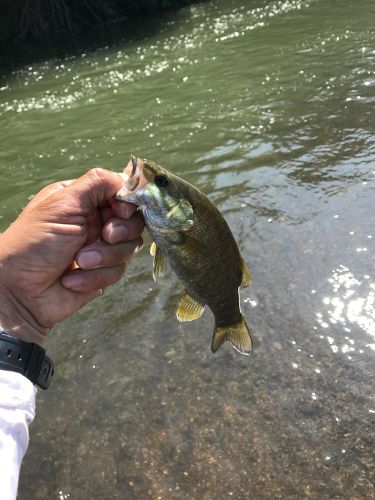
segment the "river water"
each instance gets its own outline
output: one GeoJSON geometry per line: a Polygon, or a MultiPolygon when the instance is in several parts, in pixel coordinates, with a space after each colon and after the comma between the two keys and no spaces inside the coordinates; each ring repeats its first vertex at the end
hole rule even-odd
{"type": "Polygon", "coordinates": [[[242,308],[254,333],[254,357],[242,356],[226,344],[214,356],[210,351],[213,317],[208,310],[199,321],[179,325],[174,314],[182,288],[172,273],[156,284],[152,280],[148,237],[143,251],[130,265],[125,279],[52,332],[46,346],[57,367],[51,390],[38,396],[37,417],[30,429],[31,441],[21,475],[19,499],[174,499],[375,498],[375,367],[375,231],[374,4],[372,0],[305,0],[273,1],[217,0],[195,5],[145,23],[117,26],[123,40],[72,55],[41,61],[2,76],[0,92],[0,160],[1,224],[4,229],[31,195],[50,182],[76,177],[95,164],[120,171],[131,152],[154,159],[198,186],[217,204],[229,223],[253,275],[252,285],[241,293],[242,308]]]}

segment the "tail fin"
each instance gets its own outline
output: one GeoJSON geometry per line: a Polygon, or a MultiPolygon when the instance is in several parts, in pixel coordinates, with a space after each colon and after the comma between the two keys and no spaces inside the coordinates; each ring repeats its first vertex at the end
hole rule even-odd
{"type": "Polygon", "coordinates": [[[212,344],[211,348],[212,352],[216,352],[221,346],[225,341],[230,341],[233,347],[241,353],[247,355],[252,354],[253,350],[253,344],[251,335],[248,326],[244,317],[242,315],[240,322],[234,325],[228,326],[219,327],[215,327],[213,335],[212,344]]]}

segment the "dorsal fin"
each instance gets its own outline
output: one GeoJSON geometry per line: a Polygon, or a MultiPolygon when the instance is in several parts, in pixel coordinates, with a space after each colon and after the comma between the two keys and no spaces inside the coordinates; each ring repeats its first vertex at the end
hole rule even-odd
{"type": "Polygon", "coordinates": [[[252,278],[251,275],[250,270],[242,258],[242,281],[240,287],[241,289],[249,286],[252,278]]]}

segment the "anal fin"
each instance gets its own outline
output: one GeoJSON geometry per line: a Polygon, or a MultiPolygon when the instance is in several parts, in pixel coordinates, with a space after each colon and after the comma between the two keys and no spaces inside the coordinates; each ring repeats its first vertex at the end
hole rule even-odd
{"type": "Polygon", "coordinates": [[[191,321],[196,319],[200,317],[203,313],[205,306],[199,303],[186,293],[181,297],[179,305],[176,312],[177,319],[182,322],[191,321]]]}

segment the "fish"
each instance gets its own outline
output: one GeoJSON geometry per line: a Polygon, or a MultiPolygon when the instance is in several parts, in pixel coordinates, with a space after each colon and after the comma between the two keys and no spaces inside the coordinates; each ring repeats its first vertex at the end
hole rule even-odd
{"type": "Polygon", "coordinates": [[[245,318],[241,313],[239,291],[250,284],[251,274],[241,255],[234,237],[226,221],[220,212],[207,196],[190,183],[166,169],[154,161],[132,156],[123,173],[124,185],[115,195],[115,199],[137,205],[142,213],[146,227],[153,240],[150,251],[153,258],[153,277],[155,281],[160,277],[164,276],[168,263],[185,287],[185,291],[180,300],[176,313],[177,319],[182,322],[198,319],[203,314],[206,304],[214,314],[215,323],[211,346],[212,352],[216,352],[225,341],[229,341],[236,350],[243,354],[251,354],[253,350],[253,340],[245,318]]]}

